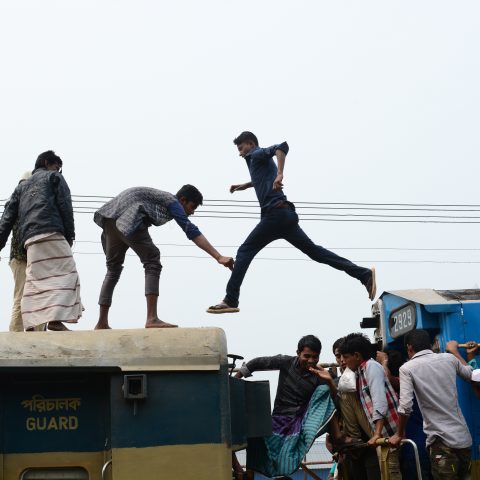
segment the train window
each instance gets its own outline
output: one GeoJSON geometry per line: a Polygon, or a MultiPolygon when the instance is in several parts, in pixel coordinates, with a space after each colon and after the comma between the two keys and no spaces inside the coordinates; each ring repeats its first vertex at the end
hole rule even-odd
{"type": "Polygon", "coordinates": [[[88,472],[82,468],[31,468],[23,472],[19,480],[88,480],[89,478],[88,472]]]}

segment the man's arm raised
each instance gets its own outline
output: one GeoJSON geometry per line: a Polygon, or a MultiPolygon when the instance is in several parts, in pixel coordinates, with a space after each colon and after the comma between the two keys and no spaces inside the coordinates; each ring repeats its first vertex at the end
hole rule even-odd
{"type": "Polygon", "coordinates": [[[232,270],[233,270],[234,261],[232,257],[227,257],[222,255],[214,248],[203,234],[201,234],[192,239],[192,240],[196,245],[207,253],[211,256],[220,264],[232,270]]]}

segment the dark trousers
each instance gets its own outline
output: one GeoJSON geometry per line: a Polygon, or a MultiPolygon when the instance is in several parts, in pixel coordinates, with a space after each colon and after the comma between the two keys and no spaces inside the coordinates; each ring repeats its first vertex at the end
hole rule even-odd
{"type": "Polygon", "coordinates": [[[129,237],[125,237],[116,227],[114,220],[108,219],[105,222],[103,232],[101,238],[102,244],[106,257],[107,272],[102,286],[99,298],[99,305],[103,305],[110,306],[112,302],[112,297],[114,289],[120,277],[123,268],[126,252],[130,248],[138,255],[144,267],[145,273],[145,295],[159,295],[159,279],[162,267],[160,260],[160,251],[154,244],[148,232],[148,228],[141,229],[129,237]]]}
{"type": "Polygon", "coordinates": [[[469,478],[469,474],[471,465],[471,453],[470,448],[456,449],[447,446],[438,438],[428,447],[433,477],[436,480],[463,480],[469,478]]]}
{"type": "Polygon", "coordinates": [[[246,273],[251,262],[258,252],[270,243],[279,239],[284,239],[307,255],[313,260],[325,264],[342,271],[366,284],[370,278],[371,270],[356,265],[350,261],[337,255],[322,247],[314,244],[301,228],[298,223],[298,216],[292,203],[285,202],[282,207],[270,209],[267,213],[263,214],[260,222],[254,229],[240,247],[237,253],[234,269],[227,285],[225,302],[232,307],[237,307],[239,302],[240,288],[246,273]]]}

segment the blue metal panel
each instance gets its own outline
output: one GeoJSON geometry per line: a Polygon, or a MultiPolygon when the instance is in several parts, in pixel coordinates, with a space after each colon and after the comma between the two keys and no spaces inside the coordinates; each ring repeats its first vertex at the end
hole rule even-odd
{"type": "Polygon", "coordinates": [[[178,372],[154,372],[147,374],[148,392],[145,400],[132,401],[125,399],[122,391],[123,374],[111,375],[111,436],[113,448],[146,447],[168,445],[207,444],[230,443],[230,431],[225,424],[230,422],[230,416],[227,390],[222,388],[221,383],[227,383],[227,378],[224,372],[215,371],[197,372],[178,372]]]}
{"type": "Polygon", "coordinates": [[[427,310],[424,306],[393,294],[386,294],[382,297],[384,308],[385,329],[386,335],[384,341],[387,345],[398,343],[398,339],[393,338],[390,333],[389,320],[393,312],[400,308],[412,303],[415,305],[416,319],[416,329],[438,330],[438,321],[436,321],[435,316],[427,310]]]}
{"type": "Polygon", "coordinates": [[[104,376],[92,374],[75,374],[71,372],[54,374],[25,374],[5,375],[0,377],[2,388],[0,405],[2,412],[2,428],[3,434],[1,453],[30,453],[67,451],[72,452],[87,452],[103,450],[108,426],[108,382],[104,376]]]}

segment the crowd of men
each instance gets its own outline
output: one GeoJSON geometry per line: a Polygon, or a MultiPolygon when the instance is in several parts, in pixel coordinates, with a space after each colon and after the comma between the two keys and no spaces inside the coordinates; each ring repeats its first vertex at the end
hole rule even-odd
{"type": "Polygon", "coordinates": [[[270,477],[286,479],[297,470],[316,437],[328,431],[327,446],[337,459],[330,478],[364,480],[381,480],[380,444],[388,439],[387,467],[392,480],[414,480],[417,476],[412,447],[399,448],[405,438],[413,440],[418,446],[423,479],[465,480],[469,477],[472,439],[459,405],[456,381],[457,376],[468,382],[478,391],[480,376],[475,357],[478,349],[477,342],[468,342],[467,361],[459,354],[457,341],[447,342],[447,353],[433,353],[429,333],[421,329],[408,332],[404,338],[405,359],[400,350],[378,351],[366,336],[360,333],[352,333],[337,340],[332,349],[340,368],[340,377],[318,365],[321,348],[320,340],[312,334],[301,338],[295,356],[283,355],[254,358],[242,366],[236,376],[240,378],[251,376],[254,371],[279,370],[279,379],[273,414],[273,435],[250,442],[247,449],[247,469],[245,473],[234,456],[233,467],[237,479],[249,479],[253,470],[270,477]]]}

